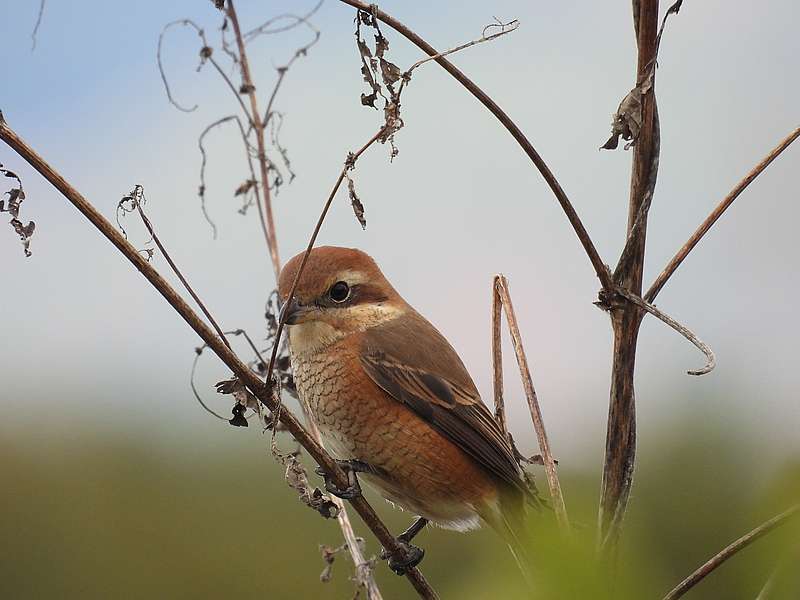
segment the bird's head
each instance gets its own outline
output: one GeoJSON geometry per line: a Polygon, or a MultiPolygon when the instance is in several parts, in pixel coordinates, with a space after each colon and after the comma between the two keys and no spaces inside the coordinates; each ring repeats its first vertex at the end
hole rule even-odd
{"type": "Polygon", "coordinates": [[[305,252],[293,257],[282,269],[279,280],[279,293],[286,312],[286,324],[290,326],[290,338],[294,352],[305,348],[310,349],[326,345],[349,334],[362,331],[398,317],[405,313],[409,307],[386,279],[373,259],[361,250],[327,246],[313,249],[301,274],[294,297],[287,305],[289,294],[303,259],[305,252]]]}

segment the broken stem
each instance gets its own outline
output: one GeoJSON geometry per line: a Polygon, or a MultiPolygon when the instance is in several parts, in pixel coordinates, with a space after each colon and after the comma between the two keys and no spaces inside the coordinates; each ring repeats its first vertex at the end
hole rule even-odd
{"type": "Polygon", "coordinates": [[[533,424],[537,437],[557,520],[563,531],[568,532],[570,528],[566,509],[556,469],[537,396],[535,391],[518,324],[514,310],[506,278],[502,275],[496,275],[494,279],[494,286],[499,296],[505,313],[525,392],[533,424]]]}

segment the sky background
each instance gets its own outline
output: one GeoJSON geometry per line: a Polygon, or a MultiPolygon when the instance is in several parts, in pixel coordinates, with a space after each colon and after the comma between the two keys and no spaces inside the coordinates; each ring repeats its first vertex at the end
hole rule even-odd
{"type": "MultiPolygon", "coordinates": [[[[599,286],[586,256],[544,181],[512,139],[486,110],[434,63],[418,69],[403,96],[405,128],[397,135],[398,157],[390,163],[387,147],[374,147],[359,161],[354,175],[369,226],[362,232],[341,189],[318,243],[359,247],[373,255],[401,294],[443,331],[462,356],[485,399],[491,398],[489,316],[493,273],[507,274],[552,446],[561,465],[592,473],[599,489],[609,385],[611,334],[608,317],[592,305],[599,286]]],[[[4,78],[0,106],[8,123],[111,220],[119,199],[138,183],[146,189],[148,214],[174,258],[224,328],[245,328],[263,338],[263,302],[275,285],[255,211],[241,217],[233,191],[247,176],[239,138],[230,127],[208,135],[207,203],[220,232],[215,241],[199,209],[197,136],[208,123],[236,111],[238,105],[209,65],[197,72],[199,40],[190,29],[173,29],[164,44],[164,61],[174,97],[199,109],[186,115],[168,103],[155,61],[159,31],[166,22],[190,16],[216,41],[220,17],[209,1],[81,3],[50,0],[32,53],[30,43],[38,2],[3,2],[4,78]]],[[[197,337],[126,261],[59,194],[4,145],[0,162],[21,175],[27,192],[22,215],[38,224],[28,259],[10,227],[1,222],[2,292],[0,296],[0,435],[13,447],[80,446],[87,430],[144,443],[167,462],[205,449],[259,454],[264,444],[255,432],[232,429],[203,413],[190,394],[188,377],[197,337]]],[[[693,346],[654,318],[645,319],[640,339],[636,378],[641,473],[655,453],[655,438],[689,426],[701,440],[720,435],[737,451],[758,455],[761,468],[740,476],[755,486],[800,453],[798,383],[797,245],[799,147],[790,147],[736,202],[659,295],[658,306],[691,328],[716,351],[718,367],[704,378],[685,375],[704,361],[693,346]]],[[[380,4],[441,50],[475,38],[494,17],[522,22],[517,32],[451,57],[516,120],[558,177],[607,263],[614,264],[624,243],[631,153],[599,151],[618,103],[633,85],[636,58],[629,3],[477,1],[380,4]]],[[[660,51],[657,84],[662,132],[661,170],[650,216],[645,278],[648,284],[719,200],[800,121],[800,81],[797,76],[799,5],[791,0],[735,4],[712,0],[688,3],[669,20],[660,51]]],[[[298,177],[273,200],[282,261],[302,250],[348,151],[358,148],[377,130],[381,116],[358,102],[362,86],[350,8],[328,0],[314,18],[322,39],[290,70],[275,106],[286,115],[281,136],[298,177]]],[[[276,72],[308,34],[300,29],[251,43],[250,59],[263,106],[276,72]]],[[[507,399],[512,431],[526,453],[536,449],[511,350],[506,346],[507,399]]],[[[286,10],[298,11],[312,3],[240,1],[238,6],[245,29],[286,10]]],[[[228,411],[210,387],[227,373],[211,356],[204,357],[199,381],[219,411],[228,411]]],[[[391,60],[403,68],[421,58],[418,50],[386,28],[391,60]]],[[[148,235],[129,218],[130,239],[142,246],[148,235]]],[[[698,456],[713,473],[715,456],[698,456]]],[[[166,264],[157,254],[153,263],[166,274],[166,264]]],[[[678,440],[668,451],[685,451],[678,440]]]]}

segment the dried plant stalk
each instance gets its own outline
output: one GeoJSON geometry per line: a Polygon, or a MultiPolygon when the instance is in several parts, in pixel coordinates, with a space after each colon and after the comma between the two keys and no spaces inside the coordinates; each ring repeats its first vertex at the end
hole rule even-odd
{"type": "MultiPolygon", "coordinates": [[[[515,353],[533,424],[536,434],[547,478],[549,490],[557,520],[562,530],[569,532],[570,526],[556,469],[537,396],[534,387],[519,328],[508,287],[508,283],[504,275],[496,275],[493,283],[495,291],[505,313],[515,353]]],[[[493,337],[493,344],[498,350],[495,354],[495,360],[500,359],[499,349],[499,327],[495,330],[498,335],[493,337]]],[[[498,412],[504,414],[502,403],[496,406],[498,412]]],[[[500,370],[500,383],[501,391],[500,396],[502,399],[502,371],[500,370]]],[[[493,323],[499,323],[499,314],[497,320],[493,319],[493,323]]],[[[497,378],[495,378],[495,390],[497,390],[497,378]]],[[[495,374],[499,370],[495,365],[495,374]]]]}
{"type": "Polygon", "coordinates": [[[242,77],[242,86],[240,91],[248,95],[251,109],[249,113],[250,120],[256,136],[263,202],[263,213],[266,220],[265,226],[268,233],[267,242],[274,274],[277,282],[280,272],[280,261],[276,239],[276,233],[271,200],[271,191],[269,185],[269,170],[264,133],[265,128],[259,112],[255,86],[252,79],[244,41],[233,0],[226,0],[226,13],[231,20],[237,44],[242,77]]]}
{"type": "MultiPolygon", "coordinates": [[[[612,545],[619,537],[632,483],[636,446],[636,426],[634,381],[635,361],[639,329],[643,315],[642,308],[629,303],[611,310],[611,318],[614,335],[613,360],[604,466],[598,519],[599,543],[601,547],[612,545]]],[[[647,223],[647,213],[652,196],[658,168],[659,144],[659,130],[654,88],[654,69],[658,38],[659,0],[635,0],[633,4],[638,47],[637,88],[643,89],[641,100],[641,126],[634,148],[628,219],[628,242],[621,261],[615,272],[615,282],[636,296],[641,294],[647,223]]]]}

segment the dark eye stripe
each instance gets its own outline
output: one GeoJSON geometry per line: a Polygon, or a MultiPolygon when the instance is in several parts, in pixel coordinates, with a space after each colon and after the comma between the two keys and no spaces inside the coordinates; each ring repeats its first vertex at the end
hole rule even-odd
{"type": "Polygon", "coordinates": [[[352,287],[353,304],[372,304],[386,301],[388,298],[384,292],[377,287],[369,284],[361,284],[352,287]]]}

